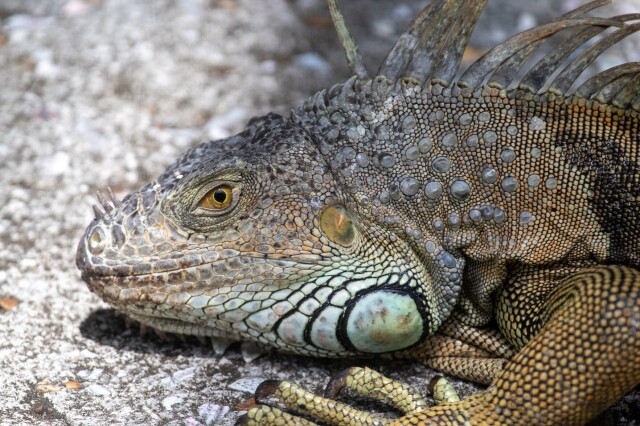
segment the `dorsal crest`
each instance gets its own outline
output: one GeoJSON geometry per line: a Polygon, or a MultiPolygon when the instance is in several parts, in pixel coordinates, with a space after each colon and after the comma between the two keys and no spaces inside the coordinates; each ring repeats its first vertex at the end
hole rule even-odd
{"type": "MultiPolygon", "coordinates": [[[[402,82],[423,85],[436,84],[446,87],[456,87],[473,90],[483,87],[500,89],[515,88],[536,94],[546,91],[562,96],[567,96],[580,74],[605,50],[626,37],[640,30],[640,14],[621,15],[608,18],[590,17],[588,13],[611,2],[607,0],[595,0],[563,15],[550,22],[517,34],[496,46],[476,61],[459,78],[459,67],[473,29],[488,0],[469,1],[461,0],[432,0],[417,16],[388,53],[373,79],[386,78],[393,84],[402,82]],[[561,32],[572,32],[572,37],[565,42],[551,49],[536,63],[528,69],[523,69],[545,40],[561,32]]],[[[576,96],[614,105],[619,108],[640,110],[640,62],[631,62],[601,72],[582,84],[575,92],[576,96]]],[[[337,30],[346,53],[351,70],[361,80],[369,80],[370,76],[358,51],[356,44],[348,31],[336,0],[327,0],[337,30]]]]}

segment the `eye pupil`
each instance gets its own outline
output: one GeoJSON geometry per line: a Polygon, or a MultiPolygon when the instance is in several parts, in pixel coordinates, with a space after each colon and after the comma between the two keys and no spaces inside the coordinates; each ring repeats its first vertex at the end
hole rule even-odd
{"type": "Polygon", "coordinates": [[[227,198],[227,194],[225,190],[220,188],[214,191],[213,197],[216,202],[221,204],[225,202],[227,198]]]}
{"type": "Polygon", "coordinates": [[[231,204],[233,195],[232,188],[227,185],[220,185],[208,191],[198,202],[197,206],[210,210],[218,210],[226,208],[231,204]]]}

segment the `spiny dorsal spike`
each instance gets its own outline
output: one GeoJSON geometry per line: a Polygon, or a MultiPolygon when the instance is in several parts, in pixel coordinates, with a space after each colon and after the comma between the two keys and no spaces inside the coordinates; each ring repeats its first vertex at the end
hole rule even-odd
{"type": "Polygon", "coordinates": [[[616,96],[630,81],[633,77],[633,75],[624,75],[612,81],[600,89],[593,98],[599,102],[605,104],[610,104],[616,96]]]}
{"type": "MultiPolygon", "coordinates": [[[[604,51],[621,40],[634,33],[640,30],[640,23],[630,25],[626,26],[606,36],[588,48],[569,64],[552,82],[549,90],[561,94],[566,94],[570,88],[582,72],[604,51]]],[[[626,20],[633,20],[626,17],[619,17],[613,19],[626,20]]]]}
{"type": "Polygon", "coordinates": [[[111,200],[111,201],[116,208],[122,208],[123,204],[122,203],[114,194],[111,188],[112,187],[108,187],[108,193],[111,200]]]}
{"type": "Polygon", "coordinates": [[[624,109],[628,108],[631,104],[635,95],[640,92],[640,73],[634,74],[636,75],[631,75],[629,80],[625,86],[620,90],[612,101],[613,105],[619,108],[624,109]]]}
{"type": "Polygon", "coordinates": [[[444,44],[439,48],[439,54],[431,76],[432,83],[441,85],[448,87],[454,79],[457,72],[474,27],[480,15],[486,6],[487,0],[478,0],[466,4],[466,8],[463,13],[459,14],[451,27],[449,31],[449,36],[447,40],[443,40],[444,44]]]}
{"type": "MultiPolygon", "coordinates": [[[[506,88],[511,84],[525,63],[541,45],[545,40],[543,39],[530,44],[521,49],[500,65],[493,73],[488,84],[489,86],[501,89],[506,88]]],[[[595,9],[610,3],[610,0],[596,0],[582,6],[563,15],[552,20],[551,22],[557,22],[565,19],[578,18],[595,9]]],[[[566,42],[562,43],[562,47],[551,52],[557,52],[563,58],[557,66],[577,48],[593,36],[591,36],[580,42],[573,37],[566,42]],[[571,42],[571,47],[566,44],[571,42]]],[[[603,27],[589,28],[585,31],[593,32],[595,28],[594,35],[604,30],[609,26],[601,26],[603,27]]],[[[535,93],[531,84],[525,84],[524,87],[535,93]]],[[[575,35],[580,38],[582,31],[575,35]]],[[[544,57],[539,63],[544,61],[544,57]]],[[[582,37],[586,36],[583,33],[582,37]]]]}
{"type": "Polygon", "coordinates": [[[548,53],[533,67],[524,76],[519,85],[521,89],[527,90],[533,93],[538,93],[547,81],[568,57],[577,49],[587,41],[599,34],[609,27],[604,26],[598,27],[589,27],[579,31],[566,41],[555,48],[548,53]]]}
{"type": "Polygon", "coordinates": [[[524,63],[538,48],[541,42],[537,42],[525,47],[517,52],[503,63],[493,72],[487,85],[494,88],[503,89],[507,88],[516,76],[524,63]]]}
{"type": "Polygon", "coordinates": [[[563,17],[568,18],[572,18],[580,16],[599,8],[613,3],[613,0],[594,0],[579,7],[563,15],[563,17]]]}
{"type": "Polygon", "coordinates": [[[620,22],[614,20],[599,18],[571,18],[545,24],[535,28],[525,31],[514,36],[492,49],[468,68],[458,82],[459,87],[474,89],[478,87],[494,70],[506,60],[518,51],[533,43],[547,38],[561,31],[583,25],[610,26],[622,26],[620,22]]]}
{"type": "Polygon", "coordinates": [[[106,200],[100,191],[96,191],[96,193],[98,200],[100,204],[107,213],[109,213],[113,210],[113,206],[106,200]]]}
{"type": "Polygon", "coordinates": [[[635,110],[639,112],[640,112],[640,91],[638,91],[631,103],[631,107],[635,110]]]}
{"type": "Polygon", "coordinates": [[[586,81],[576,90],[575,94],[580,97],[585,98],[590,98],[608,84],[622,76],[632,74],[640,73],[640,62],[633,62],[631,63],[627,63],[613,67],[597,74],[586,81]]]}
{"type": "Polygon", "coordinates": [[[442,6],[443,0],[434,0],[429,3],[413,20],[409,26],[408,30],[403,33],[382,62],[377,74],[386,77],[394,83],[400,80],[414,51],[419,43],[420,36],[427,31],[431,16],[438,8],[442,6]]]}
{"type": "Polygon", "coordinates": [[[412,54],[402,79],[412,79],[422,83],[430,79],[434,63],[440,52],[439,51],[443,44],[448,42],[450,31],[457,17],[464,11],[464,7],[467,2],[464,0],[451,0],[446,2],[442,2],[435,5],[430,15],[428,23],[428,31],[418,34],[419,40],[418,44],[412,54]]]}
{"type": "Polygon", "coordinates": [[[92,207],[94,214],[96,220],[99,220],[103,218],[105,214],[96,204],[93,204],[92,207]]]}
{"type": "Polygon", "coordinates": [[[344,21],[344,17],[337,3],[337,0],[327,0],[327,2],[334,26],[338,35],[346,55],[349,66],[352,72],[362,80],[367,80],[369,77],[365,64],[356,44],[344,21]]]}

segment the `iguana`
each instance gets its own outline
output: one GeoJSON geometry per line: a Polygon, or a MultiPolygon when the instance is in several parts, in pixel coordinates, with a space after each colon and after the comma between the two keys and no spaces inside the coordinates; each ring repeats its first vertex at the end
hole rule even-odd
{"type": "MultiPolygon", "coordinates": [[[[369,74],[334,0],[327,1],[355,77],[313,96],[286,116],[272,114],[252,119],[240,134],[194,147],[151,183],[121,200],[99,197],[101,204],[78,247],[77,265],[91,290],[132,318],[160,330],[230,340],[248,340],[283,351],[320,357],[383,356],[413,360],[458,377],[489,385],[487,389],[459,402],[450,401],[431,407],[413,389],[361,367],[341,372],[328,386],[329,398],[345,387],[395,406],[405,416],[394,420],[372,415],[312,394],[288,382],[266,382],[257,389],[257,396],[274,395],[293,411],[335,425],[384,424],[584,424],[640,382],[640,63],[627,63],[599,73],[571,91],[575,80],[604,49],[640,29],[639,14],[597,19],[586,14],[608,2],[594,1],[557,19],[517,35],[495,47],[456,77],[465,47],[486,1],[432,0],[393,47],[375,75],[369,74]],[[572,36],[523,70],[543,41],[562,31],[573,31],[572,36]]],[[[247,424],[312,424],[309,420],[263,405],[251,409],[241,421],[247,424]]]]}

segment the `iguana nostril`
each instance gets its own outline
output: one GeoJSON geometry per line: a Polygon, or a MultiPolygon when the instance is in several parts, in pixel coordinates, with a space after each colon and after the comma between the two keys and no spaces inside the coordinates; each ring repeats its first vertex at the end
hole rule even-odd
{"type": "Polygon", "coordinates": [[[93,230],[88,238],[88,246],[91,253],[95,255],[100,254],[104,250],[105,246],[105,237],[103,232],[99,227],[93,230]]]}

